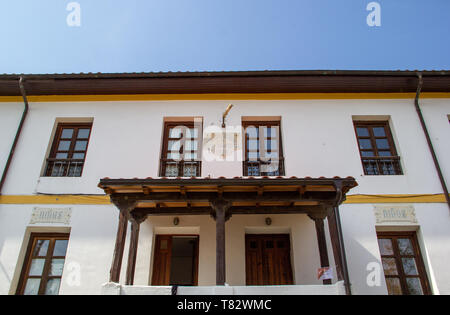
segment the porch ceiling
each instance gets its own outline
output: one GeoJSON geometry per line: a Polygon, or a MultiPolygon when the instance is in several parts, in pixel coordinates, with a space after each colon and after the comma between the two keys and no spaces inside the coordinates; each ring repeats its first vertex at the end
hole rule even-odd
{"type": "Polygon", "coordinates": [[[219,178],[179,178],[113,179],[107,178],[101,179],[98,186],[108,194],[116,205],[120,202],[129,204],[130,211],[147,215],[170,215],[207,214],[211,213],[211,202],[215,200],[224,200],[230,202],[230,212],[234,214],[295,213],[307,213],[324,210],[339,204],[345,199],[345,195],[349,190],[358,185],[353,177],[344,178],[336,177],[332,178],[262,177],[243,177],[227,178],[221,177],[219,178]]]}

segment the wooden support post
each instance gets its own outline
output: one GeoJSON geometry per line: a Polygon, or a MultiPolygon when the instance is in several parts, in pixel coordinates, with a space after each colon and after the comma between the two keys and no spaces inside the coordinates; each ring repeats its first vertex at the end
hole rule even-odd
{"type": "Polygon", "coordinates": [[[230,215],[228,211],[232,203],[219,199],[210,202],[211,206],[214,211],[212,214],[216,221],[216,285],[224,285],[226,280],[226,267],[225,244],[225,222],[229,219],[230,215]]]}
{"type": "Polygon", "coordinates": [[[120,277],[120,272],[121,268],[126,236],[128,223],[126,211],[120,211],[119,216],[119,221],[114,252],[113,257],[112,265],[110,271],[110,282],[119,283],[120,277]]]}
{"type": "Polygon", "coordinates": [[[338,281],[339,281],[343,280],[342,263],[341,251],[340,247],[338,231],[337,232],[336,218],[333,210],[331,209],[330,213],[327,218],[329,230],[330,237],[332,246],[333,254],[334,259],[336,267],[336,272],[338,281]]]}
{"type": "Polygon", "coordinates": [[[130,201],[126,198],[123,197],[121,198],[115,196],[111,196],[111,201],[118,207],[120,211],[119,216],[119,221],[114,252],[113,255],[113,259],[110,271],[110,282],[119,283],[123,256],[124,248],[125,244],[130,210],[134,208],[135,203],[130,201]]]}
{"type": "MultiPolygon", "coordinates": [[[[321,267],[329,267],[329,261],[326,240],[324,226],[324,215],[309,214],[309,216],[315,223],[319,251],[321,267]]],[[[328,285],[332,283],[330,279],[324,279],[322,284],[328,285]]]]}
{"type": "Polygon", "coordinates": [[[126,285],[133,285],[134,283],[134,278],[136,262],[137,252],[137,247],[139,235],[140,226],[135,220],[131,221],[131,233],[129,250],[127,266],[126,277],[126,285]]]}
{"type": "Polygon", "coordinates": [[[225,211],[222,209],[218,209],[216,212],[216,285],[224,285],[226,280],[226,270],[225,247],[225,211]]]}
{"type": "Polygon", "coordinates": [[[126,285],[134,285],[134,279],[136,264],[138,244],[139,237],[140,225],[146,219],[147,215],[137,215],[132,212],[130,222],[131,220],[131,231],[129,251],[128,258],[126,276],[126,285]]]}

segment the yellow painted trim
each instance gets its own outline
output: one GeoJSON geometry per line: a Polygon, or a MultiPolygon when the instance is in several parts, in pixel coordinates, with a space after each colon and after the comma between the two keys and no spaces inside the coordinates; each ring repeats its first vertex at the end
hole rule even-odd
{"type": "MultiPolygon", "coordinates": [[[[181,100],[288,100],[341,99],[411,99],[415,97],[415,93],[226,93],[222,94],[218,93],[216,94],[149,94],[91,95],[54,95],[28,96],[28,102],[79,102],[112,101],[158,101],[181,100]]],[[[450,93],[444,92],[423,92],[420,98],[450,98],[450,93]]],[[[22,97],[18,96],[0,96],[0,102],[23,102],[22,97]]]]}
{"type": "Polygon", "coordinates": [[[98,205],[106,205],[111,204],[109,196],[103,195],[0,195],[0,204],[75,204],[98,205]]]}
{"type": "Polygon", "coordinates": [[[387,195],[360,195],[348,195],[346,199],[345,204],[366,203],[446,203],[445,194],[409,194],[387,195]]]}
{"type": "MultiPolygon", "coordinates": [[[[103,195],[0,195],[0,204],[47,204],[96,205],[107,205],[111,204],[109,196],[103,195]]],[[[444,194],[397,194],[395,195],[348,195],[345,204],[362,204],[385,203],[446,203],[444,194]]]]}

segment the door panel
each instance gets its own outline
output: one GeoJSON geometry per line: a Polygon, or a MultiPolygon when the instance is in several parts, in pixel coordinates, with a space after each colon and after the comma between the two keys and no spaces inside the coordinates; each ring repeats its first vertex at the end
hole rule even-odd
{"type": "Polygon", "coordinates": [[[289,235],[279,234],[281,235],[246,235],[246,275],[247,285],[286,285],[293,284],[293,280],[290,259],[290,250],[289,235]]]}
{"type": "Polygon", "coordinates": [[[172,241],[172,237],[169,235],[156,235],[155,249],[154,264],[153,270],[152,285],[168,285],[170,280],[171,255],[172,241]]]}
{"type": "Polygon", "coordinates": [[[195,235],[157,235],[155,241],[154,257],[152,281],[152,285],[158,285],[162,286],[173,285],[197,285],[198,277],[198,252],[199,238],[195,235]]]}
{"type": "Polygon", "coordinates": [[[262,257],[261,256],[262,252],[260,249],[261,244],[261,240],[253,239],[246,237],[246,264],[247,268],[246,277],[246,283],[262,283],[263,281],[262,257]],[[247,267],[251,265],[251,268],[247,267]]]}

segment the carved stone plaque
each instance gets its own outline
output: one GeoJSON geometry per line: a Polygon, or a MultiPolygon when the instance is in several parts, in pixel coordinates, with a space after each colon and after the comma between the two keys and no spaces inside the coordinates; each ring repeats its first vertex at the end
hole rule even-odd
{"type": "Polygon", "coordinates": [[[383,223],[412,223],[416,224],[418,222],[415,213],[414,206],[374,206],[374,211],[376,219],[376,224],[383,223]]]}
{"type": "Polygon", "coordinates": [[[34,207],[32,213],[30,224],[43,223],[55,223],[66,224],[66,225],[70,224],[72,209],[70,208],[46,208],[34,207]]]}

